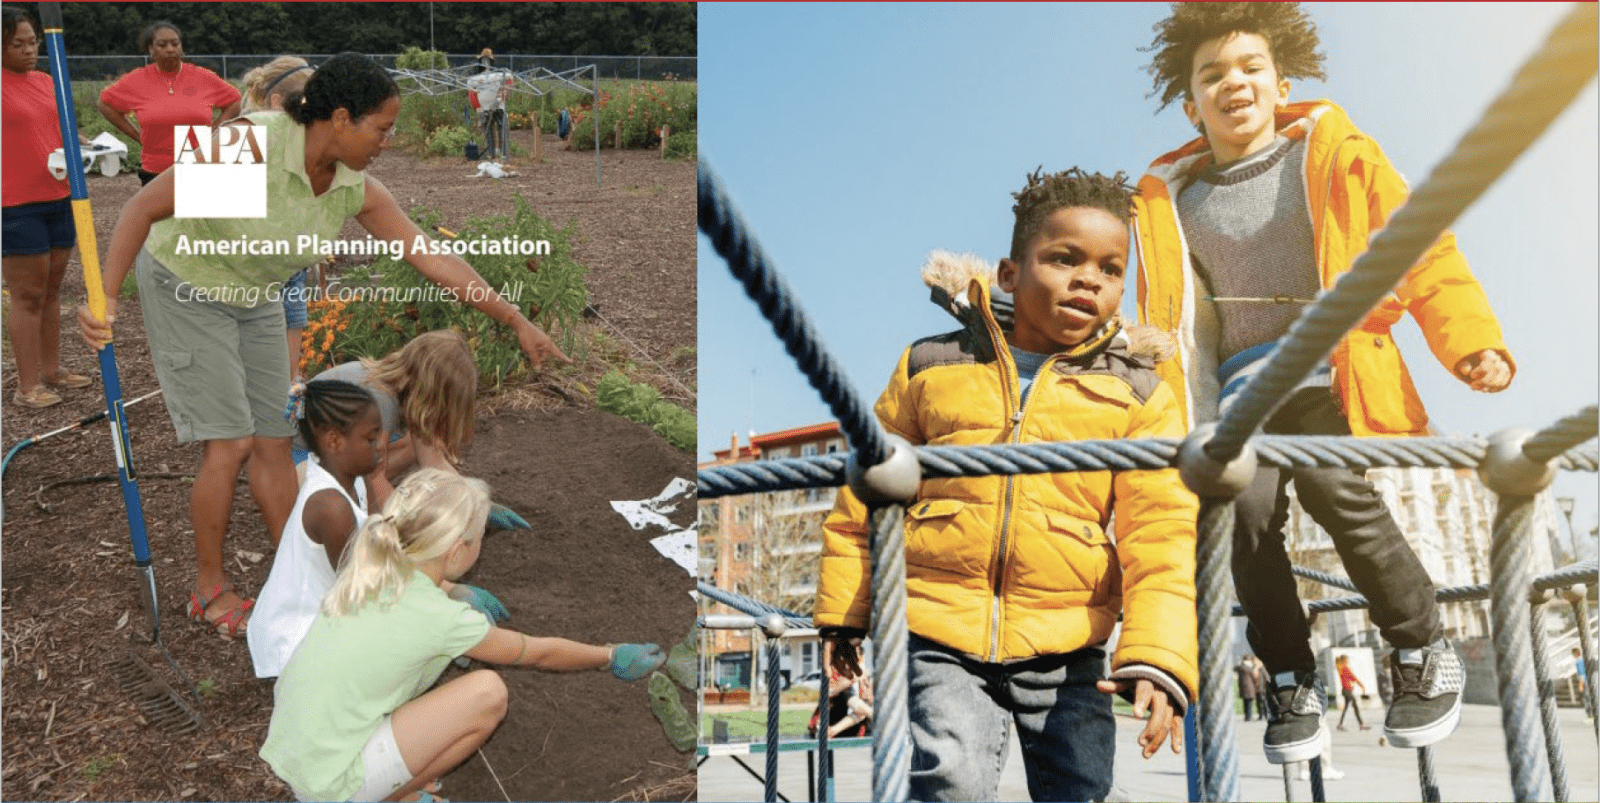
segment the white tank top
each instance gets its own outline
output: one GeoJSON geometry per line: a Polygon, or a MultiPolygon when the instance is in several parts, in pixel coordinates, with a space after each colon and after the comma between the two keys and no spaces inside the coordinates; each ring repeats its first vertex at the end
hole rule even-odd
{"type": "Polygon", "coordinates": [[[321,490],[333,488],[350,503],[357,530],[367,517],[365,488],[362,478],[355,478],[356,499],[352,501],[334,477],[322,467],[314,454],[307,462],[306,475],[279,543],[267,581],[258,595],[247,629],[247,639],[256,676],[262,678],[277,677],[309,630],[319,611],[324,597],[334,583],[336,574],[323,546],[311,541],[304,529],[302,515],[307,499],[321,490]]]}

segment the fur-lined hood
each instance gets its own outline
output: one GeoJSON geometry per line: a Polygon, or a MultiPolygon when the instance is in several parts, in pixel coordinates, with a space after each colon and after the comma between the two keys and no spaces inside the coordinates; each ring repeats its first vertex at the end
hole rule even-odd
{"type": "MultiPolygon", "coordinates": [[[[983,328],[982,316],[974,304],[979,303],[984,294],[979,288],[986,288],[991,314],[1005,333],[1014,329],[1014,303],[1011,295],[996,284],[997,266],[973,253],[956,253],[937,249],[930,252],[921,272],[923,281],[930,289],[931,301],[954,316],[964,327],[983,328]]],[[[1123,326],[1113,337],[1113,343],[1121,345],[1129,355],[1159,363],[1171,358],[1176,353],[1176,344],[1170,335],[1152,326],[1123,326]]],[[[1107,327],[1121,326],[1120,313],[1107,322],[1107,327]]]]}

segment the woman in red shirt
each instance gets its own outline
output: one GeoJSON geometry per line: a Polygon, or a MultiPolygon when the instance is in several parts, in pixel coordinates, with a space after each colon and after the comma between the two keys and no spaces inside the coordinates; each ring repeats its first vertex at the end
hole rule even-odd
{"type": "Polygon", "coordinates": [[[1344,703],[1339,722],[1337,726],[1338,730],[1345,730],[1344,724],[1345,716],[1353,710],[1361,730],[1367,730],[1371,728],[1363,722],[1359,702],[1355,695],[1353,686],[1361,686],[1361,695],[1366,695],[1367,691],[1363,683],[1355,675],[1349,666],[1348,656],[1344,655],[1339,655],[1334,662],[1339,678],[1344,703]]]}
{"type": "Polygon", "coordinates": [[[145,185],[174,162],[174,128],[180,125],[213,125],[213,110],[222,109],[221,120],[230,120],[239,113],[240,92],[206,68],[184,63],[180,30],[170,22],[158,21],[145,28],[139,37],[139,48],[148,52],[153,63],[128,73],[101,93],[98,108],[101,115],[126,135],[139,141],[142,148],[140,179],[145,185]],[[129,112],[138,115],[138,125],[127,120],[129,112]]]}
{"type": "Polygon", "coordinates": [[[47,161],[50,154],[62,145],[52,77],[36,70],[40,28],[26,11],[7,5],[3,10],[4,57],[0,72],[1,116],[3,120],[3,203],[3,255],[0,266],[11,300],[6,323],[17,365],[18,386],[14,402],[24,407],[45,408],[63,401],[52,388],[83,388],[92,383],[89,378],[59,369],[60,302],[59,289],[76,236],[67,184],[51,175],[47,161]]]}

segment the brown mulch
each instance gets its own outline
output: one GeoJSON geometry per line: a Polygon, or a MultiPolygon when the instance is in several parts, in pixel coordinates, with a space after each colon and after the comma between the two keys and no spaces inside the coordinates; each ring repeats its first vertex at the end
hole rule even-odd
{"type": "MultiPolygon", "coordinates": [[[[194,575],[186,479],[199,463],[199,446],[178,443],[159,396],[129,409],[128,420],[159,595],[162,642],[186,678],[180,678],[149,643],[151,624],[138,595],[123,504],[114,481],[48,487],[62,481],[116,471],[104,422],[50,439],[18,454],[3,480],[4,528],[0,543],[0,663],[4,664],[0,796],[7,799],[239,800],[292,798],[257,755],[271,713],[271,684],[254,678],[245,643],[227,641],[182,618],[194,575]],[[176,737],[148,723],[110,673],[108,664],[132,650],[175,687],[200,690],[207,722],[202,732],[176,737]]],[[[537,375],[523,386],[480,400],[478,433],[466,470],[489,481],[497,497],[534,523],[534,531],[492,535],[470,580],[490,589],[509,605],[517,629],[595,642],[680,640],[694,622],[689,579],[610,509],[608,501],[653,498],[672,477],[690,478],[691,460],[636,424],[592,410],[592,400],[537,375]]],[[[407,209],[417,204],[441,208],[447,228],[475,215],[508,214],[517,191],[554,224],[577,223],[576,258],[589,267],[590,299],[601,315],[588,323],[620,343],[663,396],[694,409],[694,165],[645,151],[601,151],[604,188],[596,189],[593,152],[570,152],[547,134],[544,164],[514,158],[520,177],[471,180],[475,165],[460,159],[418,159],[387,152],[370,167],[407,209]]],[[[693,798],[692,760],[671,749],[648,707],[644,684],[623,684],[600,673],[567,675],[504,669],[512,697],[509,718],[482,752],[445,779],[446,795],[457,800],[610,800],[668,789],[675,799],[693,798]]],[[[248,594],[259,590],[271,565],[271,543],[242,480],[235,497],[225,554],[231,580],[248,594]]],[[[67,393],[67,403],[38,412],[11,404],[16,379],[8,348],[1,375],[4,447],[104,410],[99,387],[67,393]]],[[[125,401],[156,388],[137,300],[122,301],[115,352],[125,401]]],[[[102,254],[120,205],[139,188],[136,176],[89,177],[102,254]]],[[[64,367],[98,377],[95,359],[71,332],[70,310],[63,339],[64,367]]],[[[84,296],[76,256],[61,291],[69,308],[84,296]]],[[[532,152],[529,132],[512,132],[532,152]]]]}

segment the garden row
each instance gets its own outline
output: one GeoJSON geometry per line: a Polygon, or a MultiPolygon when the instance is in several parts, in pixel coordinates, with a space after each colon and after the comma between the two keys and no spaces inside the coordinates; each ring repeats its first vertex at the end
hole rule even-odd
{"type": "MultiPolygon", "coordinates": [[[[668,158],[693,158],[696,151],[697,84],[691,82],[606,80],[598,82],[598,126],[601,148],[618,147],[629,148],[660,148],[663,129],[670,132],[665,151],[668,158]]],[[[406,94],[396,132],[397,145],[417,155],[458,156],[472,136],[472,117],[465,90],[441,95],[406,94]]],[[[557,84],[539,95],[521,89],[510,92],[507,102],[507,120],[512,130],[530,130],[536,125],[542,133],[556,133],[562,111],[567,113],[571,126],[568,142],[575,150],[595,147],[595,105],[592,94],[557,84]]],[[[142,148],[138,142],[130,142],[98,113],[97,100],[108,82],[74,82],[73,95],[81,134],[90,139],[103,132],[111,132],[128,145],[130,153],[123,163],[125,171],[137,169],[142,148]]],[[[425,68],[431,54],[412,47],[396,60],[398,66],[415,69],[425,68]]],[[[526,147],[513,140],[512,156],[526,156],[526,147]]],[[[431,55],[442,59],[442,52],[431,55]]]]}

